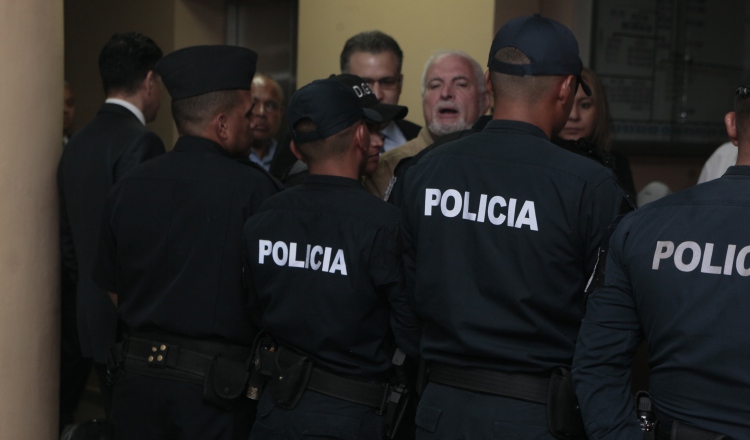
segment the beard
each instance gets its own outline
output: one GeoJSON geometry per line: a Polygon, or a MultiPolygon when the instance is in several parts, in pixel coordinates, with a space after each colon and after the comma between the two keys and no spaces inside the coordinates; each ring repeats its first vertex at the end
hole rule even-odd
{"type": "Polygon", "coordinates": [[[452,102],[446,102],[444,103],[439,103],[433,110],[433,119],[427,126],[429,132],[438,137],[459,131],[466,130],[472,127],[473,121],[470,123],[465,120],[465,114],[462,108],[458,103],[452,102]],[[456,111],[459,115],[459,119],[452,122],[440,122],[438,117],[441,110],[447,110],[447,109],[456,111]]]}

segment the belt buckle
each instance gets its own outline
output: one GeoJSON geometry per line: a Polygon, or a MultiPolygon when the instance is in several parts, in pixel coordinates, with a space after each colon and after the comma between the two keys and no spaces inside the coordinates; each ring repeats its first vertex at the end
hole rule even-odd
{"type": "Polygon", "coordinates": [[[147,358],[147,362],[148,366],[156,368],[164,368],[166,365],[166,361],[170,348],[168,344],[164,343],[152,342],[150,350],[151,352],[147,358]]]}

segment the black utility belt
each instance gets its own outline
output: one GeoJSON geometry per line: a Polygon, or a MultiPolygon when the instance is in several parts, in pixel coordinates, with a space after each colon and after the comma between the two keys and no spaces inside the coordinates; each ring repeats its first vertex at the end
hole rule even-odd
{"type": "Polygon", "coordinates": [[[494,395],[543,404],[547,406],[547,418],[549,431],[554,437],[567,440],[580,439],[586,439],[582,419],[572,386],[572,382],[569,369],[558,368],[548,377],[542,377],[518,374],[510,374],[497,371],[477,368],[459,367],[432,361],[429,365],[428,380],[436,383],[466,390],[494,395]]]}
{"type": "MultiPolygon", "coordinates": [[[[349,402],[372,407],[381,410],[387,400],[389,391],[388,384],[383,383],[379,384],[366,382],[348,378],[315,367],[311,358],[285,346],[275,346],[273,351],[265,348],[259,348],[255,354],[255,363],[257,373],[268,385],[275,404],[286,409],[293,409],[306,389],[312,391],[349,402]]],[[[259,380],[254,381],[260,386],[259,380]]]]}
{"type": "Polygon", "coordinates": [[[204,400],[227,410],[232,408],[240,396],[244,396],[249,376],[249,360],[252,348],[219,342],[170,336],[140,334],[127,337],[111,349],[108,368],[114,374],[120,369],[125,371],[152,377],[174,380],[203,385],[204,400]]]}
{"type": "Polygon", "coordinates": [[[509,374],[497,371],[475,368],[457,367],[441,363],[431,362],[429,366],[429,373],[428,377],[430,381],[462,389],[518,399],[547,405],[551,378],[517,374],[509,374]]]}
{"type": "Polygon", "coordinates": [[[657,424],[656,436],[656,440],[725,440],[728,438],[724,435],[698,428],[675,421],[671,425],[661,424],[657,424]]]}

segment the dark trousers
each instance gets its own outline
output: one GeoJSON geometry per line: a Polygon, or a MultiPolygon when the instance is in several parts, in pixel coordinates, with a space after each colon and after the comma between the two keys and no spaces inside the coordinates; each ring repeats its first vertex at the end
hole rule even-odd
{"type": "Polygon", "coordinates": [[[226,411],[202,401],[203,389],[202,385],[161,378],[155,378],[127,372],[121,372],[114,385],[113,396],[112,418],[116,429],[116,440],[247,440],[255,415],[256,402],[243,398],[234,410],[226,411]]]}
{"type": "Polygon", "coordinates": [[[94,368],[99,382],[100,394],[100,401],[107,418],[111,417],[112,405],[112,384],[108,383],[107,374],[107,366],[104,364],[94,362],[94,368]]]}
{"type": "Polygon", "coordinates": [[[555,440],[548,429],[545,405],[450,387],[430,382],[427,386],[418,405],[416,419],[417,430],[416,435],[417,440],[448,439],[477,440],[499,439],[506,440],[555,440]]]}
{"type": "Polygon", "coordinates": [[[377,415],[375,408],[352,403],[310,391],[306,391],[294,409],[286,410],[276,406],[271,399],[270,393],[267,389],[261,398],[258,407],[258,414],[250,438],[252,440],[283,440],[324,438],[348,440],[382,440],[383,417],[377,415]]]}
{"type": "Polygon", "coordinates": [[[91,358],[82,357],[76,319],[76,285],[71,278],[68,271],[63,268],[61,272],[61,326],[60,399],[59,403],[60,407],[59,421],[61,431],[65,426],[74,422],[74,416],[92,368],[93,362],[91,358]]]}

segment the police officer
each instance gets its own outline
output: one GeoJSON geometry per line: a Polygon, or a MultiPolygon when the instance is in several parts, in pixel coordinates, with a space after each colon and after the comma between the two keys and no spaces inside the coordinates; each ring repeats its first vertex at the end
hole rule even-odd
{"type": "Polygon", "coordinates": [[[650,358],[650,390],[659,424],[657,438],[689,439],[696,438],[711,439],[726,438],[704,433],[702,437],[692,437],[693,431],[706,430],[735,439],[750,439],[750,319],[750,257],[750,234],[746,220],[750,210],[750,78],[748,74],[735,95],[735,111],[725,115],[726,128],[732,142],[739,147],[737,166],[730,167],[722,177],[653,202],[625,217],[612,235],[603,286],[590,295],[574,361],[574,379],[588,433],[591,439],[638,438],[640,431],[631,396],[629,368],[637,345],[644,339],[648,342],[650,358]]]}
{"type": "Polygon", "coordinates": [[[257,57],[250,49],[227,46],[199,46],[174,51],[155,66],[172,97],[172,113],[180,136],[172,152],[133,170],[113,188],[104,211],[99,256],[94,275],[96,282],[113,296],[130,336],[111,351],[118,378],[114,386],[113,418],[121,439],[246,439],[251,429],[253,407],[245,397],[246,365],[256,331],[248,312],[242,274],[241,238],[243,223],[278,187],[271,177],[254,164],[240,163],[236,158],[247,158],[251,143],[251,122],[253,101],[250,89],[257,57]]]}
{"type": "Polygon", "coordinates": [[[417,439],[552,438],[551,431],[562,438],[577,438],[583,427],[565,424],[575,420],[575,406],[568,374],[584,306],[584,290],[609,224],[618,212],[623,195],[612,173],[601,165],[555,146],[548,140],[565,125],[578,85],[588,89],[579,79],[582,67],[576,40],[567,28],[555,21],[537,15],[511,20],[499,30],[492,44],[486,78],[495,98],[493,118],[481,131],[446,144],[425,155],[404,177],[403,194],[409,249],[406,256],[407,278],[414,290],[415,308],[426,324],[419,352],[429,365],[428,381],[417,410],[417,439]]]}
{"type": "Polygon", "coordinates": [[[409,354],[416,354],[421,329],[404,290],[398,209],[365,192],[359,177],[376,167],[381,144],[378,127],[393,117],[404,117],[405,107],[380,103],[362,107],[373,96],[364,81],[354,76],[315,81],[297,91],[290,99],[287,116],[293,139],[291,147],[296,156],[308,164],[309,175],[304,182],[269,199],[246,224],[244,230],[244,248],[251,292],[251,306],[262,309],[262,327],[273,339],[273,349],[260,351],[273,358],[269,364],[261,358],[262,370],[272,369],[270,382],[261,398],[251,438],[301,438],[305,435],[348,439],[381,439],[385,417],[379,415],[389,391],[385,386],[393,375],[392,360],[396,344],[409,354]]]}

